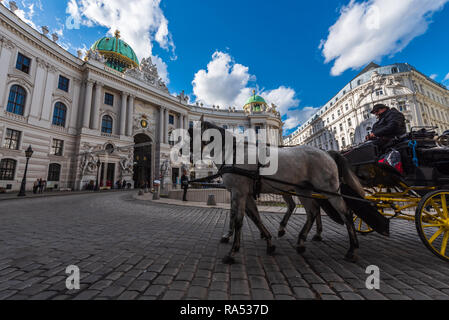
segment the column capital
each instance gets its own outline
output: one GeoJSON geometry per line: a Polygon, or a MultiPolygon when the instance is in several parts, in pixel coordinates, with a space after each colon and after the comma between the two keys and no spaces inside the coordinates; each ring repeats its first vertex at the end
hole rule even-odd
{"type": "Polygon", "coordinates": [[[84,79],[84,84],[87,86],[93,86],[94,85],[94,81],[89,79],[85,80],[84,79]]]}
{"type": "Polygon", "coordinates": [[[126,97],[130,96],[130,93],[123,91],[121,93],[122,96],[126,96],[126,97]]]}
{"type": "Polygon", "coordinates": [[[96,81],[95,84],[100,87],[103,87],[104,85],[105,84],[99,81],[96,81]]]}

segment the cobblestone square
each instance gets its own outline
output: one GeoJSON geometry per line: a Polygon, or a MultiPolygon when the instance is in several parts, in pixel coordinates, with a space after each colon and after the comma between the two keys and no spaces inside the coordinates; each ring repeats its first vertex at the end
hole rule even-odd
{"type": "MultiPolygon", "coordinates": [[[[241,252],[237,256],[237,264],[231,266],[223,264],[221,260],[231,247],[218,241],[227,229],[229,211],[222,209],[211,209],[158,204],[148,201],[135,201],[131,192],[120,193],[92,194],[0,201],[0,299],[73,299],[232,300],[346,299],[350,300],[449,299],[449,266],[429,252],[421,242],[412,223],[393,221],[391,227],[391,238],[385,238],[376,234],[360,237],[360,261],[355,265],[342,260],[349,244],[345,227],[333,223],[329,218],[323,216],[323,242],[307,242],[307,252],[302,256],[297,254],[295,247],[297,235],[305,220],[305,216],[293,215],[284,238],[274,240],[277,250],[274,256],[267,256],[265,244],[252,222],[245,219],[241,252]],[[80,290],[67,290],[65,267],[74,264],[81,269],[80,290]],[[368,265],[377,265],[380,269],[380,290],[368,290],[364,284],[368,276],[365,272],[368,265]]],[[[262,213],[262,217],[270,232],[276,236],[282,213],[262,213]]]]}

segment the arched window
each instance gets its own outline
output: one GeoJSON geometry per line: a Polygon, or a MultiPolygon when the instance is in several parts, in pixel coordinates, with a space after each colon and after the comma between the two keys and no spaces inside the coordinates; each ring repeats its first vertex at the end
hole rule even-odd
{"type": "Polygon", "coordinates": [[[108,134],[112,134],[113,122],[112,116],[106,115],[102,117],[102,127],[101,131],[104,133],[108,134]]]}
{"type": "Polygon", "coordinates": [[[48,177],[47,181],[52,182],[58,182],[60,179],[61,165],[54,163],[53,163],[49,165],[48,177]]]}
{"type": "Polygon", "coordinates": [[[345,148],[346,146],[346,140],[344,136],[342,139],[342,148],[345,148]]]}
{"type": "Polygon", "coordinates": [[[0,180],[14,180],[15,173],[16,167],[16,160],[10,159],[2,159],[0,163],[0,180]]]}
{"type": "Polygon", "coordinates": [[[25,107],[26,97],[26,92],[24,88],[20,86],[16,85],[13,85],[10,90],[10,92],[7,107],[7,111],[16,114],[23,116],[25,107]]]}
{"type": "Polygon", "coordinates": [[[59,102],[58,101],[55,105],[52,124],[58,126],[65,127],[66,120],[67,108],[63,103],[59,102]]]}
{"type": "Polygon", "coordinates": [[[393,73],[398,73],[399,72],[397,67],[393,67],[391,70],[392,73],[395,74],[393,73]]]}

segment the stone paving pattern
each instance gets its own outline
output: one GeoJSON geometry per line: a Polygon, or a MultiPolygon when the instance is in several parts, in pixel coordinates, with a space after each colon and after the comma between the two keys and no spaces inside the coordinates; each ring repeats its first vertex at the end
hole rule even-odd
{"type": "MultiPolygon", "coordinates": [[[[254,225],[245,219],[241,252],[237,256],[238,263],[231,266],[223,264],[221,260],[231,246],[219,243],[221,235],[227,230],[229,215],[228,210],[176,206],[135,200],[132,193],[114,193],[63,196],[48,198],[13,200],[0,202],[0,299],[90,299],[241,300],[346,299],[350,300],[375,299],[449,299],[449,264],[435,257],[420,241],[413,223],[398,220],[392,222],[391,239],[374,234],[359,237],[361,246],[359,264],[351,264],[342,259],[349,245],[346,229],[323,216],[324,242],[307,242],[307,252],[302,256],[297,254],[295,248],[297,235],[306,218],[302,215],[293,215],[284,238],[275,240],[277,250],[275,256],[267,256],[266,247],[254,225]],[[381,269],[381,289],[372,291],[365,289],[366,267],[375,264],[381,269]],[[81,290],[68,290],[65,285],[66,275],[65,270],[68,265],[77,265],[81,271],[81,290]]],[[[282,215],[278,213],[263,213],[262,217],[269,230],[275,235],[282,215]]]]}

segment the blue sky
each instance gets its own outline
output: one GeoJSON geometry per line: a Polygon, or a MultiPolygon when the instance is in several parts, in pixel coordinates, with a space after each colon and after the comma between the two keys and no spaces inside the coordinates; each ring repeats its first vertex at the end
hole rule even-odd
{"type": "MultiPolygon", "coordinates": [[[[328,0],[306,1],[280,0],[275,1],[235,0],[219,1],[189,0],[130,0],[125,2],[120,0],[19,0],[20,16],[39,29],[43,25],[49,26],[51,31],[60,34],[59,44],[74,54],[77,50],[89,48],[97,39],[118,28],[124,39],[134,48],[140,59],[151,55],[172,93],[178,93],[182,90],[191,97],[191,102],[198,100],[208,105],[217,104],[223,107],[233,106],[241,107],[254,88],[271,103],[278,105],[286,124],[284,133],[291,132],[331,98],[368,63],[372,60],[380,64],[406,62],[445,85],[449,85],[449,43],[447,33],[449,29],[449,0],[398,0],[334,1],[328,0]],[[79,27],[69,17],[80,18],[79,27]]],[[[9,0],[2,0],[6,6],[9,0]]]]}

